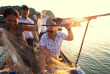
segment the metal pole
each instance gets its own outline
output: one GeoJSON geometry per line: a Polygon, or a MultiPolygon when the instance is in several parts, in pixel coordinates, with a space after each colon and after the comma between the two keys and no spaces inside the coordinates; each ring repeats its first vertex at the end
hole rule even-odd
{"type": "Polygon", "coordinates": [[[88,27],[89,23],[91,19],[92,18],[89,18],[87,24],[84,34],[81,45],[79,53],[76,61],[75,65],[76,67],[80,56],[80,55],[82,48],[84,41],[85,37],[88,27]]]}

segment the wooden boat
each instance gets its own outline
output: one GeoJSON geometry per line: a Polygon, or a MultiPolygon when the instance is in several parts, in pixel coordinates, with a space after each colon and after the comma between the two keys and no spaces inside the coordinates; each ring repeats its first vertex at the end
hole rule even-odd
{"type": "MultiPolygon", "coordinates": [[[[63,50],[61,49],[60,53],[60,57],[59,57],[58,61],[64,64],[69,65],[67,66],[62,67],[58,67],[51,69],[47,67],[49,66],[46,67],[45,74],[85,74],[83,70],[77,65],[76,67],[75,64],[75,63],[73,59],[69,57],[71,56],[67,55],[67,53],[63,50]]],[[[41,74],[41,71],[38,71],[38,74],[41,74]]],[[[38,56],[38,51],[37,54],[38,56]]],[[[57,64],[56,63],[56,65],[57,65],[57,64]]]]}
{"type": "Polygon", "coordinates": [[[65,64],[68,64],[69,65],[69,67],[63,67],[63,68],[55,68],[55,69],[53,69],[52,71],[50,69],[46,69],[47,71],[46,71],[46,74],[85,74],[84,71],[78,65],[77,66],[75,66],[75,62],[73,61],[73,59],[71,59],[69,55],[67,55],[67,53],[65,51],[61,49],[61,52],[60,53],[59,61],[65,64]],[[54,70],[54,71],[53,70],[54,70]],[[52,72],[53,71],[53,72],[52,72]]]}

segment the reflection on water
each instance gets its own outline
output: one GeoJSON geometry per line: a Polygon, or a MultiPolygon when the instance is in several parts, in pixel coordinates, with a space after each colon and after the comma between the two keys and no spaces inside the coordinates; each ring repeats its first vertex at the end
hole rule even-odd
{"type": "MultiPolygon", "coordinates": [[[[78,63],[80,66],[85,72],[85,73],[90,74],[109,74],[110,70],[110,38],[109,40],[110,36],[110,26],[89,26],[88,29],[85,39],[82,49],[81,55],[78,63]]],[[[63,48],[71,57],[72,58],[76,61],[77,56],[80,48],[82,38],[84,33],[85,27],[85,26],[81,27],[72,28],[72,30],[74,34],[74,40],[70,42],[68,41],[64,41],[62,46],[62,50],[63,48]]],[[[65,29],[64,32],[66,32],[65,29]]]]}

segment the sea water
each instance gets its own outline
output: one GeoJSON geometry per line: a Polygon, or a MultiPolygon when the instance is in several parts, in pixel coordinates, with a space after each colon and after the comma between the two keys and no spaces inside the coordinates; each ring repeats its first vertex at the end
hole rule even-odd
{"type": "MultiPolygon", "coordinates": [[[[79,60],[78,59],[78,64],[81,68],[86,74],[110,74],[110,27],[109,23],[107,26],[107,24],[103,25],[99,24],[89,24],[89,25],[86,35],[83,45],[79,60]]],[[[72,28],[72,29],[74,36],[74,40],[72,41],[64,41],[62,47],[63,51],[64,49],[68,55],[75,61],[76,61],[80,48],[82,41],[82,40],[84,33],[86,25],[87,24],[83,25],[81,26],[83,27],[76,27],[72,28]]],[[[66,29],[65,31],[64,29],[63,32],[67,33],[66,29]]]]}

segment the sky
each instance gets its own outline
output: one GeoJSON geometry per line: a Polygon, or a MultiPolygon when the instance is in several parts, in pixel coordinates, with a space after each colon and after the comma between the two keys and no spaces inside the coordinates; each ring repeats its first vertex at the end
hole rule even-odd
{"type": "Polygon", "coordinates": [[[36,9],[36,11],[49,10],[50,10],[56,15],[54,16],[61,17],[74,17],[89,16],[98,14],[109,13],[110,11],[110,0],[0,0],[0,6],[5,6],[9,5],[13,6],[14,5],[18,5],[20,6],[24,4],[28,5],[28,6],[36,9]]]}
{"type": "MultiPolygon", "coordinates": [[[[46,10],[50,10],[54,13],[56,17],[61,17],[65,18],[76,17],[81,17],[88,16],[97,15],[101,14],[110,13],[110,0],[0,0],[0,6],[6,6],[11,5],[11,6],[15,5],[19,5],[20,6],[24,4],[25,4],[32,8],[35,8],[35,10],[41,12],[39,11],[46,10]]],[[[110,18],[108,17],[107,17],[105,22],[107,22],[108,19],[108,22],[110,18]]]]}

